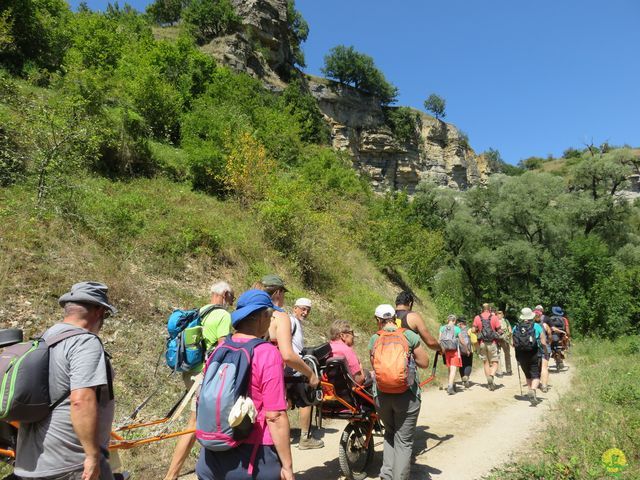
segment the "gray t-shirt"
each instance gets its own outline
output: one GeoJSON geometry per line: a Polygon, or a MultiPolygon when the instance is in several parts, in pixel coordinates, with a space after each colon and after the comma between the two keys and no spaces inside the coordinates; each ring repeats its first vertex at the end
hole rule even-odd
{"type": "MultiPolygon", "coordinates": [[[[107,376],[107,367],[103,348],[98,338],[90,334],[71,337],[50,348],[49,387],[52,402],[56,401],[69,391],[89,387],[98,387],[98,438],[102,450],[106,453],[109,443],[114,411],[114,401],[110,399],[107,376]]],[[[15,475],[26,478],[53,476],[73,471],[82,470],[85,457],[84,451],[72,425],[70,413],[70,399],[66,398],[55,408],[50,416],[40,422],[20,425],[17,441],[15,475]]],[[[44,335],[45,340],[51,336],[79,328],[65,323],[60,323],[51,327],[44,335]]],[[[101,465],[101,480],[112,480],[113,476],[107,460],[104,456],[101,465]]]]}

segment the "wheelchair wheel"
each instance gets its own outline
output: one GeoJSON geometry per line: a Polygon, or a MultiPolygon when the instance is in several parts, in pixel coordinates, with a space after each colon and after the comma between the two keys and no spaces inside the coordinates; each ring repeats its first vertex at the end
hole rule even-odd
{"type": "Polygon", "coordinates": [[[373,458],[374,450],[374,443],[371,437],[368,446],[365,446],[368,424],[349,423],[345,428],[342,434],[339,446],[339,462],[342,472],[348,480],[363,480],[368,477],[366,471],[373,458]]]}

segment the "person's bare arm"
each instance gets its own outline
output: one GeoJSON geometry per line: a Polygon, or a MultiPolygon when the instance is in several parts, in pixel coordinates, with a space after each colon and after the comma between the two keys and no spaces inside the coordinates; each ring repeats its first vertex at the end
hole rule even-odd
{"type": "Polygon", "coordinates": [[[85,453],[83,480],[97,480],[100,475],[100,450],[97,437],[98,425],[98,409],[96,392],[94,387],[72,390],[70,394],[70,413],[72,425],[85,453]]]}
{"type": "Polygon", "coordinates": [[[429,348],[436,351],[441,350],[441,348],[438,342],[432,334],[427,329],[424,321],[419,313],[415,312],[410,312],[407,316],[407,322],[411,329],[417,332],[421,338],[429,348]]]}
{"type": "Polygon", "coordinates": [[[418,345],[413,352],[414,358],[417,366],[421,368],[428,368],[429,364],[429,360],[428,355],[426,351],[422,346],[423,345],[418,345]]]}
{"type": "Polygon", "coordinates": [[[288,417],[285,411],[268,411],[265,413],[267,426],[268,427],[281,463],[281,479],[290,480],[294,479],[290,441],[290,427],[288,417]]]}
{"type": "Polygon", "coordinates": [[[309,380],[310,385],[314,388],[318,386],[319,382],[318,378],[311,369],[293,349],[292,345],[291,326],[291,321],[288,315],[283,312],[274,312],[271,323],[275,322],[277,344],[282,357],[286,365],[306,376],[309,380]]]}
{"type": "Polygon", "coordinates": [[[543,330],[540,335],[540,337],[541,345],[545,347],[547,346],[547,337],[546,332],[543,328],[543,330]]]}

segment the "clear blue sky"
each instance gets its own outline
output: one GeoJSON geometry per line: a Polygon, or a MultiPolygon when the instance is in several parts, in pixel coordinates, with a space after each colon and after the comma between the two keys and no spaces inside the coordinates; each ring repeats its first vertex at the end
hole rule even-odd
{"type": "MultiPolygon", "coordinates": [[[[419,108],[430,93],[437,93],[447,100],[447,120],[466,132],[474,149],[480,152],[492,147],[498,149],[506,161],[513,163],[530,156],[560,155],[568,147],[582,148],[588,142],[640,146],[640,0],[542,0],[526,2],[510,0],[397,0],[297,0],[296,5],[310,25],[310,35],[304,47],[309,73],[320,74],[324,55],[337,44],[353,45],[357,50],[372,56],[386,77],[400,89],[399,104],[419,108]]],[[[107,2],[103,0],[88,0],[91,8],[102,8],[107,2]]],[[[128,2],[141,11],[149,1],[135,0],[128,2]]]]}

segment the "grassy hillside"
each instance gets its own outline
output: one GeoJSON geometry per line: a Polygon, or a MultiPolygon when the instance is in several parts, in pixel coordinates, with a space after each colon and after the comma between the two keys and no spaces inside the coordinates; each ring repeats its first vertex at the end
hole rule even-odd
{"type": "MultiPolygon", "coordinates": [[[[168,377],[168,369],[157,362],[164,346],[166,318],[173,308],[200,305],[207,301],[209,284],[218,279],[227,279],[240,291],[266,273],[277,272],[287,280],[291,292],[287,297],[288,305],[299,295],[311,297],[315,305],[306,333],[310,343],[323,341],[333,318],[344,318],[354,323],[360,338],[361,354],[372,329],[372,311],[378,303],[392,301],[399,288],[390,283],[348,238],[338,243],[327,257],[326,274],[332,277],[320,293],[302,277],[297,264],[270,246],[257,215],[233,200],[222,201],[191,190],[188,186],[159,178],[117,182],[101,178],[85,178],[74,192],[75,199],[73,212],[37,214],[30,185],[22,185],[0,190],[0,327],[23,327],[26,335],[34,335],[61,318],[57,299],[74,281],[94,278],[109,285],[112,299],[121,312],[105,324],[103,335],[116,370],[117,421],[121,420],[161,382],[165,385],[144,411],[144,415],[164,414],[177,398],[181,387],[181,379],[168,377]]],[[[136,449],[122,455],[124,464],[140,478],[156,479],[168,464],[173,442],[169,441],[153,446],[136,449]]]]}

